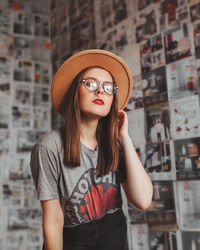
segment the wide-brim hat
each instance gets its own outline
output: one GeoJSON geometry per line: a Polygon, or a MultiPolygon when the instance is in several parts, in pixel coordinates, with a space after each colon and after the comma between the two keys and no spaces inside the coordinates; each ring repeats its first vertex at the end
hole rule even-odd
{"type": "Polygon", "coordinates": [[[90,50],[85,50],[74,55],[67,59],[59,68],[53,79],[51,87],[51,96],[52,102],[57,112],[63,116],[66,109],[65,104],[65,100],[66,94],[75,77],[84,69],[88,67],[94,66],[98,66],[108,71],[113,77],[118,88],[117,92],[118,102],[118,109],[123,109],[126,105],[130,97],[132,90],[132,76],[130,70],[124,60],[115,54],[105,50],[92,49],[90,50]]]}

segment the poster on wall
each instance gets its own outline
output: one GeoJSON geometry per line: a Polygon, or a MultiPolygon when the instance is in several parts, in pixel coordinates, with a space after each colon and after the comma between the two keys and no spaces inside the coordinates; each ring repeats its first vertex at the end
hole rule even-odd
{"type": "Polygon", "coordinates": [[[41,131],[46,131],[50,130],[50,121],[51,123],[50,114],[50,110],[48,108],[38,107],[34,107],[33,112],[33,128],[41,131]]]}
{"type": "Polygon", "coordinates": [[[172,122],[172,134],[174,139],[180,139],[200,136],[200,115],[199,98],[196,94],[195,96],[188,97],[179,99],[170,103],[170,111],[172,122]]]}
{"type": "Polygon", "coordinates": [[[199,20],[200,16],[200,5],[199,1],[194,1],[194,3],[193,5],[191,0],[190,8],[190,12],[191,22],[193,22],[199,20]]]}
{"type": "Polygon", "coordinates": [[[23,60],[18,60],[14,61],[14,66],[13,79],[14,81],[27,82],[33,82],[33,63],[31,61],[23,60]]]}
{"type": "Polygon", "coordinates": [[[45,62],[49,63],[51,60],[50,53],[51,49],[51,45],[49,40],[35,39],[33,40],[32,41],[32,60],[35,61],[45,62]]]}
{"type": "Polygon", "coordinates": [[[20,128],[27,129],[31,129],[33,126],[33,118],[32,111],[31,107],[15,106],[13,106],[12,109],[12,128],[18,129],[20,128]]]}
{"type": "MultiPolygon", "coordinates": [[[[29,180],[31,179],[30,164],[30,158],[28,155],[27,157],[17,156],[17,155],[12,157],[10,163],[11,163],[9,169],[9,179],[12,180],[16,181],[17,180],[29,180]]],[[[23,198],[24,200],[24,195],[23,198]]],[[[24,187],[23,188],[24,190],[24,187]]]]}
{"type": "Polygon", "coordinates": [[[199,154],[200,146],[200,139],[199,137],[197,138],[192,138],[180,140],[175,140],[174,143],[175,154],[176,164],[176,169],[177,179],[179,180],[196,179],[200,179],[200,156],[199,158],[200,152],[199,154]]]}
{"type": "Polygon", "coordinates": [[[165,54],[167,64],[184,58],[190,56],[194,53],[193,48],[193,37],[191,32],[192,30],[191,24],[183,23],[182,24],[175,27],[165,32],[164,33],[165,54]]]}
{"type": "Polygon", "coordinates": [[[49,107],[50,105],[50,99],[49,88],[48,88],[41,86],[34,86],[33,104],[34,106],[38,106],[49,107]]]}
{"type": "Polygon", "coordinates": [[[193,250],[198,250],[200,247],[200,230],[199,232],[195,232],[183,231],[182,234],[182,244],[183,248],[181,249],[186,250],[192,249],[191,250],[195,249],[193,250]]]}
{"type": "Polygon", "coordinates": [[[155,104],[161,102],[166,102],[168,99],[167,89],[166,76],[166,71],[165,66],[161,66],[163,67],[158,68],[142,74],[142,84],[144,103],[145,106],[155,104]]]}
{"type": "Polygon", "coordinates": [[[156,231],[159,230],[175,230],[177,229],[176,216],[175,206],[174,195],[173,182],[169,181],[156,181],[158,182],[153,182],[153,197],[152,202],[148,210],[147,211],[147,218],[150,229],[151,228],[156,231]]]}
{"type": "Polygon", "coordinates": [[[11,59],[6,57],[0,57],[0,79],[3,79],[1,78],[6,79],[11,78],[11,59]]]}
{"type": "Polygon", "coordinates": [[[13,97],[13,103],[17,105],[26,105],[31,106],[32,102],[32,97],[31,86],[28,84],[24,83],[20,83],[14,82],[13,90],[13,94],[12,99],[13,97]]]}
{"type": "Polygon", "coordinates": [[[5,56],[5,57],[7,56],[12,57],[13,55],[13,36],[11,34],[3,33],[0,32],[1,39],[0,40],[0,49],[1,47],[0,54],[1,56],[5,56]]]}
{"type": "Polygon", "coordinates": [[[71,27],[70,32],[70,39],[71,51],[75,52],[74,53],[85,49],[89,49],[94,39],[94,33],[92,27],[92,20],[88,17],[84,17],[81,21],[76,23],[71,27]]]}
{"type": "Polygon", "coordinates": [[[140,49],[141,63],[142,73],[145,73],[150,71],[156,68],[163,66],[165,63],[165,56],[163,46],[163,42],[161,34],[158,35],[146,40],[143,40],[140,44],[140,49]]]}
{"type": "Polygon", "coordinates": [[[1,205],[6,206],[16,208],[22,207],[23,205],[23,185],[20,184],[22,183],[10,182],[4,182],[2,183],[3,199],[3,204],[1,205]]]}
{"type": "Polygon", "coordinates": [[[149,238],[150,250],[159,249],[176,250],[180,248],[178,248],[177,235],[177,231],[157,231],[149,230],[149,238]]]}
{"type": "Polygon", "coordinates": [[[199,23],[194,23],[194,40],[195,50],[195,54],[197,59],[200,59],[200,23],[198,22],[199,23]]]}
{"type": "Polygon", "coordinates": [[[146,143],[145,136],[144,112],[144,109],[142,108],[140,109],[138,109],[130,111],[127,113],[129,125],[129,133],[131,138],[134,145],[139,145],[144,144],[146,143]]]}
{"type": "Polygon", "coordinates": [[[149,250],[148,237],[148,225],[146,224],[134,224],[129,227],[130,233],[130,249],[139,250],[149,250]]]}
{"type": "Polygon", "coordinates": [[[162,2],[161,0],[160,9],[161,15],[166,15],[167,19],[167,24],[170,25],[176,24],[176,9],[178,6],[178,0],[163,0],[162,2]]]}
{"type": "Polygon", "coordinates": [[[50,34],[49,31],[49,17],[47,16],[38,15],[34,15],[34,34],[36,37],[47,38],[48,38],[50,34]]]}
{"type": "Polygon", "coordinates": [[[2,33],[6,34],[4,33],[10,33],[11,29],[11,11],[7,8],[0,8],[0,34],[2,33]]]}
{"type": "Polygon", "coordinates": [[[43,84],[47,86],[50,84],[51,72],[50,65],[48,64],[42,63],[36,62],[38,63],[34,63],[34,83],[37,85],[43,84]]]}
{"type": "Polygon", "coordinates": [[[200,207],[200,202],[199,204],[200,196],[199,189],[200,181],[198,180],[194,180],[192,181],[181,181],[176,183],[177,189],[178,206],[180,219],[180,227],[182,231],[188,231],[186,230],[193,231],[200,231],[200,219],[199,215],[200,207]]]}
{"type": "Polygon", "coordinates": [[[10,108],[9,99],[5,96],[1,96],[0,103],[0,118],[1,116],[0,123],[0,129],[7,129],[9,128],[10,118],[11,111],[10,108]]]}
{"type": "Polygon", "coordinates": [[[144,107],[143,96],[142,82],[142,78],[141,75],[139,75],[134,77],[133,78],[133,85],[132,92],[127,105],[126,104],[125,110],[128,111],[144,107]]]}
{"type": "Polygon", "coordinates": [[[149,106],[145,108],[145,119],[146,127],[145,125],[146,133],[146,139],[149,144],[172,139],[171,128],[171,117],[169,109],[169,104],[167,101],[166,103],[162,103],[149,106]]]}
{"type": "Polygon", "coordinates": [[[166,66],[167,78],[167,82],[168,94],[169,100],[171,100],[194,95],[198,93],[199,87],[199,78],[197,73],[196,64],[196,60],[193,56],[170,64],[166,66]]]}
{"type": "Polygon", "coordinates": [[[16,36],[14,38],[14,58],[17,59],[22,59],[31,60],[32,58],[32,39],[26,37],[16,36]]]}
{"type": "Polygon", "coordinates": [[[175,167],[174,154],[172,141],[165,141],[163,142],[148,144],[146,147],[146,155],[145,168],[149,175],[152,181],[153,180],[175,180],[176,178],[175,167]]]}
{"type": "Polygon", "coordinates": [[[7,96],[7,98],[9,98],[11,90],[10,82],[5,80],[0,80],[0,99],[2,95],[3,96],[7,96]]]}
{"type": "Polygon", "coordinates": [[[140,14],[134,18],[135,35],[136,39],[136,43],[138,43],[155,35],[160,32],[159,31],[157,21],[157,13],[155,8],[151,8],[146,11],[140,14]]]}
{"type": "Polygon", "coordinates": [[[114,25],[116,25],[120,22],[126,19],[128,15],[128,6],[126,2],[128,1],[125,0],[113,0],[112,3],[113,10],[114,16],[114,25]]]}
{"type": "Polygon", "coordinates": [[[16,34],[33,35],[34,27],[34,22],[32,14],[23,12],[15,11],[13,13],[13,32],[16,34]]]}

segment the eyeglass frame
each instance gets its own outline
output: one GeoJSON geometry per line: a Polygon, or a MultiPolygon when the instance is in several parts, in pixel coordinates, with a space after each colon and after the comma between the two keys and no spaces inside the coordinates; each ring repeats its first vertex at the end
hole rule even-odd
{"type": "MultiPolygon", "coordinates": [[[[90,92],[94,92],[98,90],[100,86],[101,81],[96,79],[97,78],[89,77],[85,79],[81,79],[80,83],[81,82],[83,82],[85,89],[89,91],[90,92]],[[97,89],[96,89],[92,91],[88,90],[85,84],[86,80],[90,80],[88,79],[95,80],[97,84],[97,89]]],[[[104,92],[105,93],[109,95],[113,95],[116,94],[117,90],[119,87],[114,84],[114,82],[113,82],[106,81],[102,82],[102,84],[104,92]],[[104,84],[107,83],[113,84],[113,93],[111,94],[107,93],[104,88],[104,84]]]]}

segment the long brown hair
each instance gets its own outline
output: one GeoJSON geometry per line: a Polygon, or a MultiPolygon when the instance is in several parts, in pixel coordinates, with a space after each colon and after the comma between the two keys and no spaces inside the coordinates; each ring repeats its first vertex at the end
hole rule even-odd
{"type": "MultiPolygon", "coordinates": [[[[117,96],[113,95],[113,100],[109,114],[107,116],[100,118],[97,128],[96,135],[98,146],[97,175],[101,176],[117,170],[119,157],[119,153],[117,137],[118,131],[118,107],[117,96]]],[[[79,105],[79,100],[78,91],[80,79],[83,73],[92,68],[101,68],[96,66],[86,68],[79,73],[74,79],[66,95],[66,99],[65,106],[66,107],[65,114],[64,143],[65,154],[64,155],[65,164],[66,164],[72,167],[80,166],[80,159],[81,145],[80,138],[79,125],[81,121],[81,117],[79,105]]],[[[114,77],[112,82],[115,82],[114,77]]]]}

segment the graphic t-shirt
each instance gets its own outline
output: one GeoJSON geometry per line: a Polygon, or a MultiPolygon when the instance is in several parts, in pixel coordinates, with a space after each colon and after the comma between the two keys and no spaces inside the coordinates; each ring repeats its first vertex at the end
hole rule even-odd
{"type": "Polygon", "coordinates": [[[91,150],[81,143],[81,153],[80,166],[76,167],[70,167],[63,163],[64,155],[60,130],[53,130],[42,136],[32,149],[30,166],[37,194],[37,199],[41,200],[60,199],[60,200],[64,215],[64,227],[71,227],[99,219],[103,217],[107,213],[111,213],[121,208],[122,204],[122,201],[120,189],[120,183],[125,181],[124,171],[119,170],[124,169],[122,157],[120,158],[118,170],[102,177],[95,175],[97,164],[98,150],[91,150]]]}

